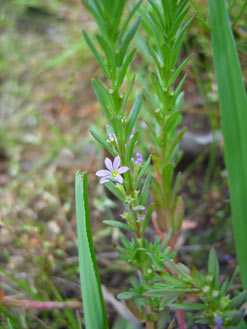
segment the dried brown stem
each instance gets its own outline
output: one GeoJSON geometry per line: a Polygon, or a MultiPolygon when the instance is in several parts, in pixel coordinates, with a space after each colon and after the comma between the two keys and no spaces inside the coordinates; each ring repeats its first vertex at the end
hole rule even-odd
{"type": "Polygon", "coordinates": [[[54,301],[37,301],[22,299],[16,299],[8,297],[4,297],[1,301],[1,305],[3,306],[19,308],[28,308],[40,310],[61,309],[72,309],[79,308],[83,307],[81,302],[76,300],[74,301],[66,301],[62,302],[54,301]]]}

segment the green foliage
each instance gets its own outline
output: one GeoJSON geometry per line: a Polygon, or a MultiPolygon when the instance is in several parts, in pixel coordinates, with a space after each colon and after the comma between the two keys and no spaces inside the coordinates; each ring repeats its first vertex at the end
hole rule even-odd
{"type": "Polygon", "coordinates": [[[247,194],[247,175],[246,171],[247,165],[247,149],[246,145],[247,135],[246,125],[247,121],[247,101],[246,94],[242,78],[240,66],[229,21],[225,0],[219,0],[217,1],[209,0],[209,6],[212,34],[212,43],[214,58],[214,63],[219,93],[219,97],[224,144],[225,159],[227,168],[231,202],[232,218],[236,249],[240,270],[243,288],[247,289],[247,274],[246,241],[247,223],[246,218],[247,208],[246,204],[247,194]]]}

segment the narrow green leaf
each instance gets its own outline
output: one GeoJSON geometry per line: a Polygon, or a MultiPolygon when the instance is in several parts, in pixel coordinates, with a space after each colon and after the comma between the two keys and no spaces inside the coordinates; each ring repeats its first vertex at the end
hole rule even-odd
{"type": "Polygon", "coordinates": [[[150,24],[151,22],[151,27],[153,31],[153,35],[156,37],[157,43],[158,48],[160,44],[164,39],[164,31],[161,23],[151,11],[149,13],[149,17],[148,17],[150,24]]]}
{"type": "Polygon", "coordinates": [[[227,291],[229,287],[229,278],[227,278],[223,283],[220,289],[220,294],[222,295],[226,295],[227,291]]]}
{"type": "Polygon", "coordinates": [[[131,158],[133,154],[133,150],[137,141],[137,140],[139,136],[139,132],[136,132],[130,142],[129,146],[127,147],[126,158],[126,160],[125,158],[127,165],[131,160],[131,158]]]}
{"type": "Polygon", "coordinates": [[[145,232],[146,228],[147,228],[153,212],[154,210],[154,208],[155,206],[153,202],[149,207],[146,213],[143,226],[143,232],[145,232]]]}
{"type": "Polygon", "coordinates": [[[223,313],[223,319],[227,318],[232,326],[230,328],[234,328],[235,329],[237,327],[233,327],[233,325],[238,325],[241,319],[243,319],[245,311],[245,309],[243,308],[239,310],[228,310],[223,313]]]}
{"type": "Polygon", "coordinates": [[[8,317],[8,321],[7,321],[9,329],[14,329],[14,327],[13,327],[10,319],[8,317]]]}
{"type": "Polygon", "coordinates": [[[214,280],[214,288],[217,289],[218,289],[219,285],[219,265],[218,260],[215,249],[213,247],[210,251],[208,263],[208,273],[213,276],[214,280]]]}
{"type": "Polygon", "coordinates": [[[116,66],[115,55],[113,52],[112,48],[109,44],[105,39],[104,37],[100,35],[96,35],[96,38],[104,53],[106,58],[109,70],[111,68],[116,66]]]}
{"type": "Polygon", "coordinates": [[[244,12],[244,11],[247,6],[247,0],[245,0],[245,1],[240,10],[238,14],[236,15],[232,24],[232,28],[233,30],[235,26],[241,17],[244,12]]]}
{"type": "Polygon", "coordinates": [[[171,29],[171,35],[176,35],[177,32],[182,23],[182,22],[184,19],[190,8],[189,6],[185,8],[183,9],[185,10],[181,10],[180,9],[179,14],[176,15],[176,18],[173,25],[171,29]]]}
{"type": "Polygon", "coordinates": [[[190,289],[172,288],[166,288],[162,289],[158,288],[159,289],[153,289],[148,291],[142,294],[145,296],[161,297],[162,296],[181,296],[191,295],[196,295],[200,292],[199,291],[198,289],[190,289]]]}
{"type": "Polygon", "coordinates": [[[156,14],[161,26],[162,26],[162,32],[164,35],[164,31],[167,29],[165,29],[164,20],[161,14],[161,11],[158,5],[152,0],[148,0],[148,2],[149,2],[156,13],[156,14]]]}
{"type": "Polygon", "coordinates": [[[175,66],[175,64],[177,61],[178,55],[181,48],[181,47],[184,37],[186,30],[189,26],[193,20],[196,14],[192,16],[184,25],[177,33],[176,36],[176,40],[175,42],[172,50],[173,54],[172,62],[172,66],[175,66]]]}
{"type": "Polygon", "coordinates": [[[188,268],[184,268],[186,267],[182,264],[180,262],[179,264],[175,264],[174,262],[169,259],[165,264],[168,268],[172,269],[173,272],[178,274],[181,278],[190,282],[191,282],[191,278],[190,274],[187,274],[190,272],[188,268]]]}
{"type": "Polygon", "coordinates": [[[124,140],[124,132],[123,125],[120,119],[116,117],[112,118],[112,124],[114,131],[115,134],[118,140],[118,142],[121,142],[119,141],[124,140]]]}
{"type": "Polygon", "coordinates": [[[162,183],[164,192],[167,196],[170,191],[173,177],[174,168],[173,164],[169,163],[167,163],[164,167],[162,171],[162,183]]]}
{"type": "Polygon", "coordinates": [[[115,184],[112,182],[108,182],[104,184],[107,189],[121,201],[123,201],[124,203],[125,199],[123,195],[120,191],[120,190],[116,188],[115,184]]]}
{"type": "Polygon", "coordinates": [[[178,231],[181,228],[182,222],[184,218],[184,202],[182,197],[180,196],[179,196],[175,197],[175,198],[173,210],[173,223],[172,223],[174,231],[178,231]]]}
{"type": "Polygon", "coordinates": [[[187,129],[188,128],[183,128],[178,134],[173,141],[169,150],[169,152],[167,156],[167,161],[172,161],[174,154],[179,143],[185,133],[187,129]]]}
{"type": "Polygon", "coordinates": [[[132,298],[136,296],[136,293],[135,292],[127,291],[125,292],[120,293],[116,296],[120,299],[122,299],[127,300],[132,298]]]}
{"type": "Polygon", "coordinates": [[[178,125],[181,122],[182,118],[180,111],[175,111],[167,118],[164,127],[164,131],[166,132],[174,130],[178,125]]]}
{"type": "Polygon", "coordinates": [[[140,196],[140,205],[146,206],[147,202],[148,202],[148,199],[150,195],[150,191],[149,187],[151,178],[151,174],[148,174],[146,177],[146,178],[144,182],[142,190],[140,196]]]}
{"type": "Polygon", "coordinates": [[[174,67],[171,65],[172,55],[172,50],[170,46],[167,42],[163,42],[161,46],[161,50],[163,59],[163,63],[164,67],[168,67],[169,68],[174,67]]]}
{"type": "Polygon", "coordinates": [[[166,235],[164,239],[161,244],[161,250],[164,250],[167,246],[173,233],[173,231],[171,228],[166,235]]]}
{"type": "Polygon", "coordinates": [[[204,276],[194,267],[192,267],[191,271],[191,275],[194,282],[199,288],[201,288],[206,284],[206,280],[204,276]]]}
{"type": "Polygon", "coordinates": [[[129,139],[136,121],[136,120],[141,108],[142,98],[142,97],[143,96],[139,95],[136,100],[132,108],[127,121],[126,130],[125,141],[127,142],[129,139]]]}
{"type": "MultiPolygon", "coordinates": [[[[188,284],[186,283],[182,280],[181,279],[169,274],[165,274],[167,273],[163,274],[162,275],[162,279],[164,279],[167,283],[172,285],[176,287],[177,288],[182,288],[184,289],[188,287],[188,284]]],[[[169,246],[167,249],[170,248],[169,246]]]]}
{"type": "MultiPolygon", "coordinates": [[[[111,14],[112,11],[114,7],[113,8],[112,1],[110,0],[102,0],[101,2],[103,3],[104,11],[109,14],[111,14]]],[[[116,2],[118,2],[117,0],[116,2]]]]}
{"type": "Polygon", "coordinates": [[[134,232],[134,229],[128,225],[123,223],[119,221],[113,220],[103,220],[103,224],[104,223],[108,225],[113,227],[117,227],[121,229],[128,230],[126,231],[134,232]]]}
{"type": "Polygon", "coordinates": [[[247,142],[247,100],[239,62],[232,32],[230,26],[226,3],[225,0],[208,0],[212,35],[212,43],[215,68],[219,94],[219,98],[224,144],[225,159],[228,176],[231,203],[232,219],[236,250],[239,264],[243,288],[247,289],[247,268],[246,245],[247,219],[246,221],[247,207],[247,142]]]}
{"type": "Polygon", "coordinates": [[[88,10],[95,19],[98,25],[100,30],[105,34],[106,33],[105,24],[104,20],[103,20],[102,16],[97,9],[98,8],[93,7],[93,6],[88,4],[86,0],[81,0],[82,3],[88,10]]]}
{"type": "MultiPolygon", "coordinates": [[[[175,107],[177,110],[181,110],[183,108],[184,102],[184,93],[183,91],[181,92],[180,93],[176,95],[175,106],[175,107]]],[[[182,121],[182,116],[181,119],[182,121]]]]}
{"type": "Polygon", "coordinates": [[[178,5],[177,4],[176,11],[177,13],[181,13],[184,9],[187,4],[188,4],[188,0],[181,0],[178,5]]]}
{"type": "Polygon", "coordinates": [[[126,58],[126,59],[122,66],[121,66],[117,82],[116,87],[117,88],[119,88],[122,84],[129,66],[132,61],[133,58],[136,52],[136,48],[134,48],[126,58]]]}
{"type": "Polygon", "coordinates": [[[109,73],[107,69],[98,52],[92,41],[90,39],[85,31],[83,31],[83,34],[86,41],[88,45],[95,57],[102,70],[107,78],[109,78],[109,73]]]}
{"type": "Polygon", "coordinates": [[[140,171],[138,175],[135,188],[138,189],[138,187],[142,178],[145,174],[150,164],[152,156],[150,155],[143,165],[143,166],[140,171]]]}
{"type": "Polygon", "coordinates": [[[129,96],[131,91],[134,84],[135,79],[135,75],[134,75],[128,88],[126,95],[124,99],[123,106],[121,112],[121,114],[124,114],[126,107],[128,99],[129,96]]]}
{"type": "MultiPolygon", "coordinates": [[[[167,320],[166,320],[168,323],[169,314],[169,310],[166,308],[170,305],[178,298],[176,297],[172,297],[174,296],[170,297],[169,297],[162,301],[161,306],[163,309],[167,314],[167,320]]],[[[163,320],[162,317],[162,313],[160,319],[163,320]]],[[[164,323],[163,321],[161,322],[159,323],[161,323],[165,324],[164,323]]],[[[163,314],[165,313],[163,312],[162,312],[163,314]]]]}
{"type": "MultiPolygon", "coordinates": [[[[114,3],[110,0],[111,5],[114,9],[113,14],[113,22],[112,27],[114,32],[117,32],[118,30],[122,15],[126,4],[127,0],[115,0],[114,3]]],[[[118,33],[115,34],[118,35],[118,33]]]]}
{"type": "Polygon", "coordinates": [[[171,107],[173,106],[173,103],[176,103],[177,99],[180,94],[181,90],[186,78],[186,73],[180,81],[178,85],[175,90],[174,95],[173,101],[171,107]]]}
{"type": "Polygon", "coordinates": [[[86,327],[88,329],[108,329],[106,314],[98,271],[94,251],[90,226],[88,199],[87,190],[87,174],[83,173],[77,172],[75,182],[76,208],[77,225],[78,235],[79,266],[80,272],[81,288],[83,304],[84,315],[86,327]]]}
{"type": "Polygon", "coordinates": [[[192,56],[191,54],[188,58],[183,61],[174,73],[169,82],[170,87],[176,80],[181,72],[190,60],[192,57],[192,56]]]}
{"type": "Polygon", "coordinates": [[[111,122],[111,115],[107,107],[106,100],[106,99],[110,101],[109,95],[107,93],[102,83],[95,79],[93,79],[92,82],[93,88],[96,96],[100,104],[103,111],[109,122],[111,122]]]}
{"type": "MultiPolygon", "coordinates": [[[[136,3],[136,4],[131,11],[128,16],[124,24],[123,25],[122,29],[117,40],[117,44],[121,44],[120,43],[125,32],[128,26],[130,21],[141,4],[142,2],[142,0],[140,0],[140,1],[136,3]]],[[[120,0],[120,1],[124,2],[127,0],[120,0]]],[[[115,19],[114,20],[115,22],[115,19]]]]}
{"type": "Polygon", "coordinates": [[[95,132],[91,129],[90,128],[90,132],[93,137],[110,153],[115,157],[117,156],[117,152],[113,150],[109,144],[101,137],[95,132]]]}
{"type": "Polygon", "coordinates": [[[159,80],[157,75],[152,72],[151,72],[150,76],[153,84],[155,88],[157,95],[161,104],[163,104],[164,100],[164,97],[165,95],[159,80]]]}
{"type": "Polygon", "coordinates": [[[90,0],[88,1],[92,9],[93,8],[96,12],[97,10],[98,14],[102,17],[103,20],[104,16],[103,9],[104,9],[101,5],[98,0],[90,0]]]}
{"type": "Polygon", "coordinates": [[[236,309],[240,307],[240,305],[241,305],[246,301],[247,293],[246,291],[244,291],[240,293],[230,301],[229,306],[229,308],[234,309],[236,309]]]}
{"type": "Polygon", "coordinates": [[[182,304],[174,303],[169,306],[169,308],[174,309],[178,309],[188,311],[202,310],[206,310],[207,308],[208,307],[204,304],[196,303],[186,303],[182,304]]]}
{"type": "Polygon", "coordinates": [[[147,46],[152,58],[153,58],[155,64],[158,72],[159,72],[160,75],[162,71],[161,67],[162,63],[159,60],[157,56],[155,51],[148,41],[147,42],[147,46]]]}
{"type": "Polygon", "coordinates": [[[141,18],[142,17],[138,17],[133,23],[126,34],[120,49],[120,63],[122,63],[125,56],[127,52],[127,48],[128,48],[130,42],[134,36],[139,25],[141,18]]]}

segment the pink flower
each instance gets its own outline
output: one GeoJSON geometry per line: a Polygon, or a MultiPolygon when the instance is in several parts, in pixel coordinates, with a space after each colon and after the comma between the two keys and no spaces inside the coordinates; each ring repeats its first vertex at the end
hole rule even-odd
{"type": "Polygon", "coordinates": [[[130,169],[126,166],[120,167],[120,163],[121,161],[119,156],[115,157],[113,162],[108,158],[105,159],[105,165],[108,170],[98,170],[96,173],[96,175],[102,177],[100,180],[100,184],[102,184],[110,181],[111,180],[118,181],[116,182],[122,183],[123,181],[123,179],[121,175],[122,174],[129,170],[130,169]]]}

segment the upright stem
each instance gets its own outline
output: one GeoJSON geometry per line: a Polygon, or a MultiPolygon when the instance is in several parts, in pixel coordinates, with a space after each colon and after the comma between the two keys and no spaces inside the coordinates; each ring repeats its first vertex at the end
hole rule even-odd
{"type": "Polygon", "coordinates": [[[158,322],[146,322],[146,329],[158,329],[158,322]]]}
{"type": "Polygon", "coordinates": [[[187,329],[186,321],[185,318],[184,311],[182,310],[176,310],[176,316],[179,328],[180,329],[187,329]]]}

